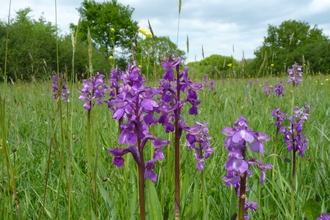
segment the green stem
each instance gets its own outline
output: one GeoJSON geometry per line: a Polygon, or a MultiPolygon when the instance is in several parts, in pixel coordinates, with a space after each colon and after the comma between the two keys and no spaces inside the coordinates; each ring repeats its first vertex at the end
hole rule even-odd
{"type": "MultiPolygon", "coordinates": [[[[87,121],[87,143],[86,147],[87,159],[87,169],[89,180],[89,187],[92,187],[90,186],[92,183],[92,167],[91,150],[91,144],[90,146],[91,140],[91,109],[88,110],[87,121]]],[[[93,194],[93,190],[91,190],[90,193],[93,194]]],[[[91,198],[93,198],[93,195],[91,195],[91,198]]],[[[90,105],[92,106],[91,102],[90,105]]]]}
{"type": "Polygon", "coordinates": [[[204,170],[201,171],[202,187],[202,193],[203,209],[203,220],[206,220],[206,200],[205,187],[205,183],[204,170]]]}
{"type": "MultiPolygon", "coordinates": [[[[272,190],[272,194],[274,195],[275,178],[275,170],[276,164],[277,160],[276,162],[277,152],[278,140],[279,128],[276,129],[276,134],[274,147],[274,151],[273,154],[274,152],[273,162],[272,177],[272,183],[273,181],[272,190]]],[[[276,119],[279,120],[279,118],[276,119]]]]}
{"type": "Polygon", "coordinates": [[[6,31],[6,40],[5,51],[5,55],[4,72],[4,91],[6,91],[7,87],[7,67],[8,53],[8,49],[9,35],[10,19],[11,4],[11,0],[9,2],[9,6],[8,21],[6,31]]]}
{"type": "MultiPolygon", "coordinates": [[[[294,220],[295,208],[295,200],[294,196],[295,190],[295,184],[296,168],[296,148],[294,144],[293,143],[292,155],[293,159],[292,170],[292,176],[291,193],[291,215],[294,220]]],[[[294,140],[294,136],[292,133],[292,140],[294,140]]],[[[293,124],[292,126],[292,131],[293,129],[293,124]]]]}

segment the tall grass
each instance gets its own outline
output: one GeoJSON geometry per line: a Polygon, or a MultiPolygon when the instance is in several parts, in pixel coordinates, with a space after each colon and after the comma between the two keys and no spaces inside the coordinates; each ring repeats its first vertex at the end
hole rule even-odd
{"type": "MultiPolygon", "coordinates": [[[[9,122],[1,130],[7,132],[7,136],[2,136],[2,150],[7,149],[8,155],[2,154],[2,168],[11,172],[1,172],[1,179],[6,193],[1,194],[2,207],[1,216],[11,219],[18,219],[19,211],[12,208],[12,194],[13,180],[16,184],[17,200],[22,218],[45,219],[82,219],[89,216],[101,219],[137,219],[138,213],[136,168],[134,163],[129,162],[129,156],[125,157],[127,163],[122,170],[111,165],[112,157],[107,151],[110,147],[116,147],[118,132],[116,122],[112,120],[109,110],[104,106],[98,106],[93,113],[94,127],[90,145],[99,151],[97,155],[96,184],[95,186],[99,196],[91,198],[91,188],[85,146],[87,142],[86,113],[79,100],[72,99],[71,106],[72,110],[68,112],[72,121],[72,127],[60,126],[59,115],[55,117],[56,102],[52,100],[51,82],[38,83],[9,85],[4,108],[5,115],[1,113],[2,121],[9,122]],[[98,204],[97,213],[91,215],[89,204],[91,199],[98,204]],[[63,155],[71,155],[70,163],[61,163],[63,155]],[[67,141],[61,141],[61,132],[67,141]],[[44,209],[44,216],[40,215],[40,209],[44,209]]],[[[231,125],[240,115],[244,115],[255,129],[269,134],[272,138],[266,145],[265,162],[271,163],[276,156],[278,164],[274,169],[274,178],[270,178],[273,172],[268,172],[265,187],[260,187],[258,176],[250,179],[251,187],[248,196],[250,201],[259,201],[259,210],[252,215],[252,219],[291,219],[290,213],[291,179],[290,175],[291,166],[287,161],[290,156],[280,138],[275,155],[275,122],[271,115],[271,110],[280,107],[285,111],[290,112],[291,108],[290,88],[287,88],[285,97],[265,96],[260,85],[254,84],[250,88],[248,80],[230,80],[216,81],[215,91],[205,90],[200,92],[202,103],[197,121],[210,121],[211,143],[216,151],[205,164],[204,177],[206,219],[230,219],[236,211],[237,199],[232,189],[224,186],[222,178],[225,174],[224,166],[226,154],[223,142],[225,137],[219,133],[223,127],[231,125]]],[[[304,205],[307,200],[314,199],[326,213],[330,206],[328,184],[330,180],[329,153],[328,147],[330,140],[328,128],[330,124],[330,103],[326,101],[330,90],[330,85],[324,76],[305,78],[303,84],[295,89],[295,105],[302,106],[307,101],[311,107],[310,117],[306,123],[305,132],[309,139],[309,147],[304,158],[298,158],[296,183],[295,196],[296,220],[304,217],[304,205]]],[[[192,152],[182,146],[181,153],[181,218],[186,219],[203,219],[202,178],[195,178],[201,175],[200,171],[196,170],[192,152]]],[[[155,185],[147,183],[146,193],[147,197],[146,203],[147,219],[155,219],[151,216],[160,216],[165,219],[174,219],[173,206],[169,205],[174,199],[173,172],[173,161],[166,160],[155,166],[160,178],[155,185]]],[[[80,83],[72,84],[72,93],[76,98],[80,83]]],[[[161,128],[155,127],[155,133],[160,137],[167,138],[161,128]]],[[[164,157],[173,152],[169,145],[164,157]]],[[[262,79],[261,83],[267,80],[271,83],[277,79],[262,79]]],[[[64,111],[61,117],[66,117],[64,111]]]]}

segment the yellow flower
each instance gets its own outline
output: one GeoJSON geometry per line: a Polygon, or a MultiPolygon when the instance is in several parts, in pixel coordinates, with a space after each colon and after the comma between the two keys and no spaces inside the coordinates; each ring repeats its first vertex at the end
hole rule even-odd
{"type": "Polygon", "coordinates": [[[275,65],[272,63],[271,66],[272,67],[275,65]]]}
{"type": "Polygon", "coordinates": [[[152,37],[152,34],[150,33],[148,33],[144,35],[148,38],[152,37]]]}
{"type": "Polygon", "coordinates": [[[137,66],[141,69],[143,67],[140,65],[137,66]]]}
{"type": "Polygon", "coordinates": [[[230,63],[226,65],[229,67],[232,67],[232,63],[230,63]]]}
{"type": "Polygon", "coordinates": [[[315,82],[318,83],[317,79],[315,82]]]}
{"type": "Polygon", "coordinates": [[[291,93],[293,93],[293,90],[290,90],[291,93]]]}
{"type": "Polygon", "coordinates": [[[139,28],[139,32],[145,36],[147,37],[151,37],[152,35],[149,33],[148,34],[148,30],[143,28],[139,28]],[[149,36],[150,34],[151,36],[149,36]]]}
{"type": "Polygon", "coordinates": [[[112,33],[113,32],[116,30],[113,28],[110,29],[112,33]]]}
{"type": "Polygon", "coordinates": [[[273,86],[271,85],[268,87],[273,88],[273,86]]]}
{"type": "Polygon", "coordinates": [[[113,56],[109,56],[109,60],[113,60],[115,58],[113,56]]]}
{"type": "Polygon", "coordinates": [[[323,85],[323,83],[320,84],[323,85]]]}
{"type": "Polygon", "coordinates": [[[330,80],[328,79],[327,77],[326,81],[330,80]]]}

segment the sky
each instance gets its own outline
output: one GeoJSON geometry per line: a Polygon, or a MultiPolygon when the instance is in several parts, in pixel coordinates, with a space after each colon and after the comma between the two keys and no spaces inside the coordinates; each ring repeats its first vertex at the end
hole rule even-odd
{"type": "MultiPolygon", "coordinates": [[[[254,57],[254,50],[261,46],[264,38],[267,34],[268,25],[278,26],[285,20],[290,20],[304,21],[308,23],[313,27],[315,25],[322,29],[325,35],[330,36],[330,0],[245,0],[182,0],[179,28],[178,47],[182,50],[186,51],[186,40],[188,34],[189,40],[189,54],[187,54],[187,62],[198,61],[202,59],[202,46],[205,58],[213,54],[218,54],[228,56],[233,56],[236,60],[241,60],[243,56],[246,59],[254,57]]],[[[133,19],[138,22],[139,27],[147,29],[149,19],[154,33],[156,36],[168,36],[175,44],[177,40],[178,18],[178,4],[179,0],[118,0],[119,3],[134,8],[133,19]]],[[[48,21],[55,24],[55,1],[47,0],[11,0],[11,5],[10,16],[13,17],[19,9],[30,7],[33,11],[29,14],[32,18],[37,19],[42,16],[48,21]]],[[[81,4],[82,0],[57,0],[57,22],[62,34],[69,33],[69,23],[78,23],[79,15],[77,9],[81,4]]],[[[7,21],[9,12],[9,0],[1,0],[0,15],[0,20],[7,21]]],[[[103,0],[94,0],[98,2],[103,2],[103,0]]]]}

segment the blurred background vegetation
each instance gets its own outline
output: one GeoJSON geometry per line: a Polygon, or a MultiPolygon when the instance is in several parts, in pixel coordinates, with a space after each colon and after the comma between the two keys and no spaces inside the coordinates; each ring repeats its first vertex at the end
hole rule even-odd
{"type": "MultiPolygon", "coordinates": [[[[79,24],[70,24],[71,34],[61,34],[54,24],[48,22],[42,17],[35,19],[29,16],[31,8],[20,9],[9,21],[0,21],[0,75],[4,75],[5,65],[6,43],[8,46],[6,72],[8,79],[14,82],[18,80],[30,81],[48,79],[57,72],[57,57],[56,40],[58,45],[59,72],[66,73],[71,73],[73,52],[72,35],[76,37],[74,61],[74,75],[76,79],[86,78],[89,68],[89,53],[93,55],[91,61],[94,71],[106,74],[116,65],[123,69],[134,60],[141,66],[143,73],[149,77],[160,78],[163,74],[161,66],[162,60],[172,54],[176,57],[183,56],[185,61],[185,55],[189,50],[189,41],[187,36],[187,51],[180,50],[167,36],[157,36],[153,34],[148,37],[139,33],[137,22],[132,19],[134,9],[129,6],[122,5],[115,0],[100,3],[93,1],[84,0],[78,9],[81,19],[79,24]],[[90,31],[91,43],[88,42],[88,28],[90,31]],[[88,44],[92,45],[90,53],[88,49],[88,44]]],[[[303,21],[287,20],[277,27],[269,24],[266,36],[260,47],[255,49],[255,58],[236,60],[232,57],[214,54],[199,61],[190,62],[185,64],[189,67],[192,79],[201,79],[205,73],[213,79],[252,77],[273,76],[279,76],[287,71],[293,63],[297,62],[305,67],[304,72],[311,74],[330,74],[330,41],[317,26],[311,27],[308,23],[303,21]]],[[[149,31],[153,32],[150,25],[149,31]]]]}

